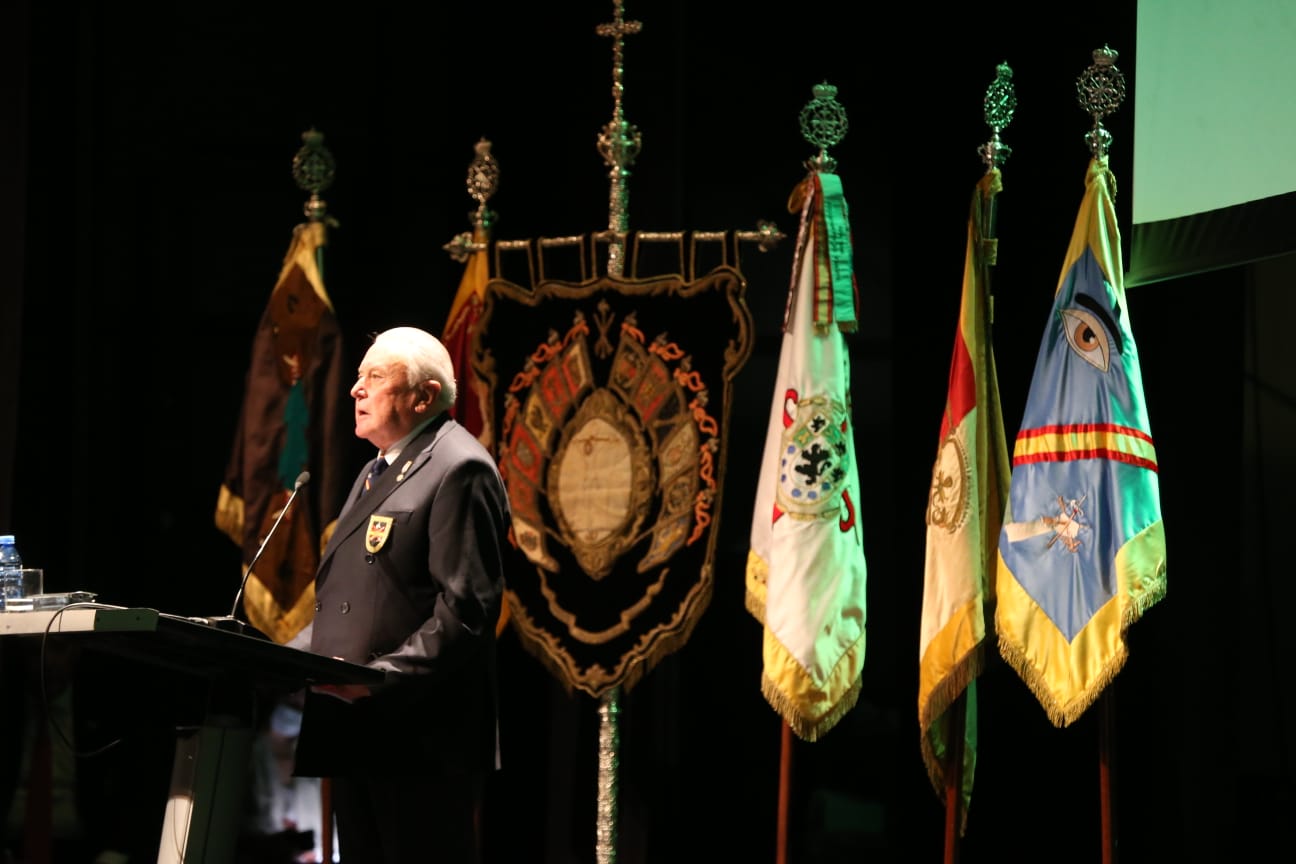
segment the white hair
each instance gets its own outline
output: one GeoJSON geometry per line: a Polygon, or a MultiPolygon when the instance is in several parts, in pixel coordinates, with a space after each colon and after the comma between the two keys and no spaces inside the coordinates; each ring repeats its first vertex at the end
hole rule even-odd
{"type": "Polygon", "coordinates": [[[378,334],[369,349],[403,366],[407,376],[407,386],[412,387],[429,379],[440,383],[440,393],[433,407],[434,413],[439,413],[454,404],[457,392],[453,362],[444,344],[432,334],[416,327],[395,327],[378,334]]]}

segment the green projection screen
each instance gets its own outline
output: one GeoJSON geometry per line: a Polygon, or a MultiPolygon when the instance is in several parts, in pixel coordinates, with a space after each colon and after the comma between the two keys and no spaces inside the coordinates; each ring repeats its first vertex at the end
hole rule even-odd
{"type": "Polygon", "coordinates": [[[1133,226],[1127,287],[1264,259],[1296,250],[1296,3],[1291,0],[1139,0],[1134,97],[1133,226]]]}

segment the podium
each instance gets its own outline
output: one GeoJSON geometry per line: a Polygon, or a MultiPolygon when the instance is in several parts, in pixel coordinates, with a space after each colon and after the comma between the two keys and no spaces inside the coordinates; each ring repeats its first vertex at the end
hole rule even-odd
{"type": "Polygon", "coordinates": [[[287,694],[315,684],[380,684],[385,677],[381,671],[277,644],[264,639],[214,627],[207,621],[171,615],[147,608],[128,608],[86,604],[45,611],[0,612],[0,637],[74,639],[84,647],[124,660],[194,676],[211,689],[201,726],[178,728],[170,786],[158,852],[157,864],[233,864],[243,816],[242,804],[249,782],[247,774],[255,731],[250,719],[229,707],[246,703],[256,691],[287,694]]]}

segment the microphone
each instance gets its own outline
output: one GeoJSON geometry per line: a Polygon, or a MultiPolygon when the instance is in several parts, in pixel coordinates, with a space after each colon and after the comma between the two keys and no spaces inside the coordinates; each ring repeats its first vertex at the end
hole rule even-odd
{"type": "Polygon", "coordinates": [[[219,629],[242,632],[246,625],[235,617],[236,612],[248,579],[255,565],[265,551],[269,542],[287,513],[299,491],[310,479],[310,472],[302,471],[296,478],[293,490],[281,511],[248,565],[228,616],[216,616],[206,619],[207,623],[219,629]]]}

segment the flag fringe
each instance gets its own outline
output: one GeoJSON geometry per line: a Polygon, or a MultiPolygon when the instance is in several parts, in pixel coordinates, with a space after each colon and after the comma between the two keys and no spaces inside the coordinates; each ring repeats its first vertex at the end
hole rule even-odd
{"type": "Polygon", "coordinates": [[[769,676],[763,674],[761,685],[762,692],[769,703],[797,736],[808,742],[814,742],[831,730],[857,703],[862,684],[862,678],[856,677],[835,705],[824,714],[811,718],[798,711],[799,703],[787,696],[769,676]]]}
{"type": "Polygon", "coordinates": [[[1159,583],[1153,586],[1152,590],[1136,595],[1130,595],[1129,602],[1124,611],[1122,618],[1122,639],[1131,626],[1135,623],[1154,605],[1166,597],[1166,584],[1163,578],[1159,583]]]}
{"type": "Polygon", "coordinates": [[[956,663],[949,675],[933,688],[926,704],[919,713],[920,733],[922,754],[929,778],[938,796],[944,796],[945,785],[943,755],[936,753],[928,733],[933,726],[940,721],[956,700],[984,670],[985,662],[984,643],[978,642],[968,654],[956,663]]]}
{"type": "Polygon", "coordinates": [[[309,583],[290,607],[283,608],[270,589],[253,570],[245,586],[243,603],[248,621],[276,644],[284,644],[292,640],[313,621],[315,606],[315,587],[313,582],[309,583]]]}
{"type": "Polygon", "coordinates": [[[1097,699],[1105,688],[1111,684],[1123,667],[1128,657],[1128,650],[1122,633],[1120,649],[1104,666],[1089,686],[1065,703],[1057,701],[1048,688],[1044,679],[1027,656],[1019,647],[1001,635],[999,639],[999,649],[1006,662],[1015,670],[1039,701],[1050,720],[1056,727],[1063,728],[1076,721],[1097,699]]]}
{"type": "MultiPolygon", "coordinates": [[[[1077,720],[1097,699],[1105,688],[1111,684],[1122,669],[1128,658],[1127,636],[1134,623],[1149,609],[1165,597],[1167,588],[1163,558],[1150,568],[1152,576],[1139,577],[1140,568],[1132,563],[1122,554],[1118,559],[1118,578],[1121,589],[1119,596],[1119,649],[1104,665],[1085,689],[1066,702],[1059,702],[1049,689],[1044,677],[1030,659],[1026,650],[999,633],[999,650],[1004,659],[1017,673],[1033,692],[1055,726],[1065,727],[1077,720]]],[[[1160,541],[1162,521],[1158,520],[1138,535],[1160,541]]]]}
{"type": "Polygon", "coordinates": [[[1158,519],[1133,538],[1117,559],[1118,578],[1123,594],[1127,601],[1122,611],[1122,636],[1146,611],[1165,597],[1167,589],[1163,521],[1158,519]],[[1148,560],[1145,550],[1151,550],[1156,557],[1148,560]]]}
{"type": "Polygon", "coordinates": [[[749,550],[746,571],[745,609],[763,626],[765,624],[766,588],[768,583],[769,565],[762,557],[753,550],[749,550]]]}
{"type": "Polygon", "coordinates": [[[219,491],[215,517],[215,522],[218,529],[224,533],[237,545],[242,548],[244,541],[245,503],[242,497],[233,493],[226,484],[222,484],[219,491]]]}

